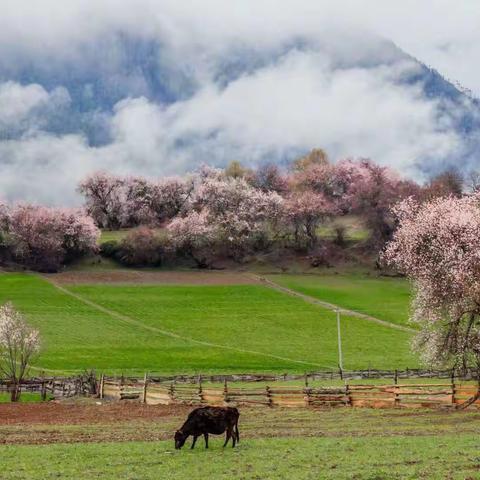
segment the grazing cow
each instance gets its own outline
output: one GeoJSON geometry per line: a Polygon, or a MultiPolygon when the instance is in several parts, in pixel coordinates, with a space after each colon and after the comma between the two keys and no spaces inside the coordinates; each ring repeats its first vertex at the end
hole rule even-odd
{"type": "Polygon", "coordinates": [[[183,425],[175,434],[175,449],[181,449],[189,436],[193,435],[192,449],[194,448],[196,441],[199,436],[203,435],[205,439],[205,445],[208,449],[208,434],[221,434],[226,432],[226,439],[224,444],[224,448],[230,439],[232,439],[232,447],[234,447],[239,440],[238,421],[239,417],[239,413],[236,408],[226,407],[207,407],[197,408],[190,413],[186,421],[183,425]]]}

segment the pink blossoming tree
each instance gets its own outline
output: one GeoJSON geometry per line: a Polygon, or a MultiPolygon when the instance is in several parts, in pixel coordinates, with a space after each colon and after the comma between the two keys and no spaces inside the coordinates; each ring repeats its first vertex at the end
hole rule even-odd
{"type": "Polygon", "coordinates": [[[49,208],[30,205],[19,205],[9,209],[4,221],[3,234],[7,246],[11,251],[14,258],[17,262],[39,271],[57,271],[63,263],[67,262],[86,254],[96,251],[99,232],[92,219],[79,210],[49,208]]]}
{"type": "Polygon", "coordinates": [[[335,205],[323,194],[309,190],[305,191],[292,193],[285,203],[284,217],[288,224],[293,227],[294,239],[296,248],[309,247],[315,246],[317,242],[317,230],[319,226],[337,212],[335,205]]]}
{"type": "Polygon", "coordinates": [[[124,186],[125,180],[114,175],[104,172],[96,172],[83,180],[78,187],[79,192],[84,196],[86,204],[87,213],[93,218],[95,222],[100,228],[113,229],[117,229],[125,225],[126,216],[125,207],[125,193],[124,186]]]}
{"type": "Polygon", "coordinates": [[[480,367],[480,198],[476,195],[459,198],[451,197],[434,199],[422,205],[411,199],[405,200],[394,209],[399,222],[399,227],[385,250],[384,257],[385,261],[405,274],[413,283],[415,293],[412,311],[412,319],[421,327],[415,343],[421,350],[424,360],[429,363],[457,366],[472,366],[480,367]]]}
{"type": "Polygon", "coordinates": [[[218,239],[218,234],[216,226],[209,221],[209,212],[205,209],[200,212],[194,211],[190,212],[186,217],[179,217],[174,219],[168,226],[168,230],[170,234],[173,244],[179,252],[184,254],[194,260],[198,268],[210,268],[216,243],[218,239]]]}

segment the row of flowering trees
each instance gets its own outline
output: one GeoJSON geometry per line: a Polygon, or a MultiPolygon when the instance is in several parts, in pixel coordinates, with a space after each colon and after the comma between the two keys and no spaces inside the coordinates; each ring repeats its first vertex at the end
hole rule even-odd
{"type": "MultiPolygon", "coordinates": [[[[332,164],[322,150],[315,150],[283,170],[274,165],[265,165],[255,170],[247,169],[237,162],[233,162],[224,170],[205,168],[191,175],[154,180],[137,177],[120,177],[104,172],[94,173],[82,181],[78,188],[85,198],[85,210],[60,209],[29,205],[0,206],[0,261],[11,261],[35,270],[54,271],[67,262],[96,250],[100,228],[111,229],[141,227],[130,234],[119,250],[105,247],[104,253],[111,253],[127,264],[159,264],[166,254],[188,256],[200,267],[208,267],[216,257],[224,255],[237,260],[251,252],[285,248],[313,252],[319,244],[318,236],[319,228],[335,216],[354,214],[361,216],[371,233],[368,246],[377,253],[391,236],[396,224],[390,208],[403,198],[412,197],[420,201],[450,194],[461,195],[462,187],[454,174],[447,173],[424,186],[403,179],[392,170],[368,160],[345,160],[332,164]],[[161,235],[154,227],[164,227],[161,235]]],[[[339,229],[337,243],[341,245],[342,233],[339,229]]]]}
{"type": "MultiPolygon", "coordinates": [[[[414,182],[402,179],[391,169],[379,166],[368,160],[345,160],[334,164],[329,162],[322,150],[316,150],[295,162],[284,172],[274,165],[265,165],[256,170],[245,169],[235,161],[224,170],[204,168],[198,173],[180,177],[149,180],[138,177],[119,177],[103,172],[95,172],[79,184],[79,190],[84,196],[87,210],[100,228],[115,229],[141,225],[166,227],[171,245],[194,259],[199,266],[205,266],[218,249],[237,260],[249,251],[267,249],[276,244],[304,250],[313,249],[318,243],[318,228],[333,217],[352,213],[362,216],[371,232],[370,247],[378,249],[391,236],[394,226],[391,208],[397,201],[411,195],[418,197],[427,191],[414,182]]],[[[134,241],[139,242],[138,233],[134,241]]]]}
{"type": "Polygon", "coordinates": [[[100,233],[92,218],[86,214],[82,210],[51,208],[25,204],[10,206],[0,204],[0,258],[5,262],[11,261],[32,269],[42,271],[56,271],[64,264],[82,256],[96,251],[98,238],[100,233]]]}

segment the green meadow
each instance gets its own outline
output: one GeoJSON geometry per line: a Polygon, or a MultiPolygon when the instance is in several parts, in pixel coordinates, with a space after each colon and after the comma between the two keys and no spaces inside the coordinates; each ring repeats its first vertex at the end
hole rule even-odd
{"type": "MultiPolygon", "coordinates": [[[[147,371],[162,373],[257,372],[298,372],[338,368],[336,319],[333,312],[261,285],[197,286],[181,285],[122,285],[106,284],[65,286],[66,293],[38,275],[16,273],[0,274],[0,302],[12,301],[40,331],[44,348],[34,365],[39,369],[67,372],[94,368],[105,372],[128,373],[147,371]]],[[[410,334],[362,319],[344,316],[342,320],[342,342],[345,369],[414,367],[419,364],[409,349],[410,334]]],[[[384,290],[384,302],[396,301],[395,288],[384,290]]],[[[383,318],[398,323],[403,311],[383,318]]],[[[364,292],[360,291],[357,296],[362,297],[364,292]]]]}
{"type": "Polygon", "coordinates": [[[183,480],[202,477],[220,479],[336,479],[378,480],[385,479],[479,479],[480,459],[478,453],[478,435],[468,434],[428,436],[414,436],[402,435],[389,437],[375,436],[365,437],[268,438],[248,440],[235,449],[222,449],[219,440],[214,440],[209,450],[204,450],[201,440],[195,450],[174,451],[172,441],[148,442],[58,444],[39,446],[20,446],[16,445],[0,447],[2,459],[2,478],[6,480],[21,479],[78,479],[82,478],[123,479],[156,479],[163,478],[183,480]]]}
{"type": "Polygon", "coordinates": [[[315,298],[352,310],[369,315],[397,324],[412,327],[408,322],[411,292],[411,288],[406,279],[399,278],[371,276],[363,273],[347,273],[342,274],[306,275],[282,274],[268,275],[269,279],[283,286],[315,298]]]}

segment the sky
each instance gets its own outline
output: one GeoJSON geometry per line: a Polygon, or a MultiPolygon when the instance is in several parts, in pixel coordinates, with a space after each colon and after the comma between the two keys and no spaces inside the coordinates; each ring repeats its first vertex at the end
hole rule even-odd
{"type": "Polygon", "coordinates": [[[0,197],[10,201],[31,201],[52,204],[74,204],[80,202],[74,187],[85,174],[99,168],[123,174],[170,175],[196,168],[202,163],[223,164],[233,159],[254,165],[273,158],[279,161],[320,146],[334,159],[350,156],[370,157],[382,164],[393,166],[408,176],[422,178],[419,159],[433,162],[454,155],[463,142],[437,99],[426,98],[416,85],[404,85],[399,80],[414,73],[419,66],[403,51],[438,71],[450,81],[480,96],[480,28],[480,2],[474,0],[448,1],[333,0],[250,0],[234,1],[208,0],[183,2],[167,0],[1,0],[0,34],[0,197]],[[160,45],[153,66],[163,84],[164,97],[152,94],[151,85],[141,68],[124,69],[128,57],[118,40],[120,35],[160,45]],[[99,71],[107,90],[118,93],[110,107],[90,107],[87,113],[78,111],[75,94],[67,77],[70,70],[78,78],[90,71],[81,94],[88,100],[92,72],[99,71]],[[32,64],[59,81],[46,83],[31,80],[24,70],[32,64]],[[93,133],[109,132],[101,142],[92,141],[93,133]],[[88,124],[90,134],[70,126],[88,124]]]}

